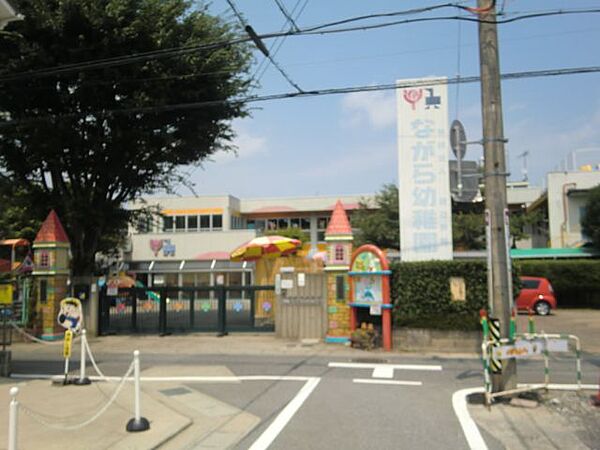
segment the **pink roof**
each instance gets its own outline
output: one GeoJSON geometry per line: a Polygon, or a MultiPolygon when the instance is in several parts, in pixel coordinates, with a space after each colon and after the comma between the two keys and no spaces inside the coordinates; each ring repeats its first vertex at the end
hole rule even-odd
{"type": "MultiPolygon", "coordinates": [[[[353,210],[358,209],[360,208],[360,204],[358,202],[354,202],[352,203],[346,203],[343,205],[345,210],[353,210]]],[[[329,210],[334,210],[336,205],[331,205],[326,208],[329,210]]]]}
{"type": "Polygon", "coordinates": [[[207,252],[196,255],[195,260],[203,260],[201,261],[210,260],[229,260],[231,255],[227,252],[221,251],[214,251],[212,252],[207,252]]]}
{"type": "Polygon", "coordinates": [[[69,243],[69,240],[65,231],[55,211],[51,210],[45,221],[43,223],[34,241],[35,242],[64,242],[69,243]]]}
{"type": "Polygon", "coordinates": [[[352,235],[352,230],[342,202],[338,200],[333,211],[329,224],[325,233],[327,235],[352,235]]]}

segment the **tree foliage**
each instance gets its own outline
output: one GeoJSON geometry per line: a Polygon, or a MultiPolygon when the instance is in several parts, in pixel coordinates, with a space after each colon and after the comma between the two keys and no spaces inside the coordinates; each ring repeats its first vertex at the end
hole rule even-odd
{"type": "Polygon", "coordinates": [[[581,221],[582,230],[596,248],[600,249],[600,185],[599,185],[589,191],[589,196],[585,208],[585,213],[581,221]]]}
{"type": "Polygon", "coordinates": [[[366,200],[361,200],[359,208],[351,217],[352,227],[357,229],[354,241],[356,247],[365,244],[374,244],[381,248],[399,248],[399,210],[398,189],[396,185],[391,183],[384,185],[376,195],[373,204],[366,200]]]}
{"type": "Polygon", "coordinates": [[[485,235],[485,224],[484,215],[480,213],[469,212],[453,214],[452,221],[453,244],[455,249],[466,250],[477,250],[486,248],[485,235]]]}
{"type": "MultiPolygon", "coordinates": [[[[178,169],[186,165],[198,165],[217,150],[231,150],[231,120],[247,114],[245,106],[229,100],[248,91],[249,83],[244,77],[250,62],[249,46],[235,45],[209,50],[198,50],[174,56],[136,61],[109,67],[65,72],[49,76],[17,76],[13,80],[0,82],[0,171],[29,203],[45,206],[42,220],[51,207],[56,209],[71,238],[74,274],[91,273],[96,252],[110,249],[126,229],[130,214],[123,206],[126,202],[157,190],[168,190],[187,179],[178,169]],[[209,101],[220,101],[209,106],[172,110],[160,106],[209,101]]],[[[205,6],[195,7],[186,0],[22,0],[13,2],[26,19],[9,24],[0,38],[0,78],[63,65],[159,50],[232,40],[236,30],[220,18],[209,15],[205,6]]]]}

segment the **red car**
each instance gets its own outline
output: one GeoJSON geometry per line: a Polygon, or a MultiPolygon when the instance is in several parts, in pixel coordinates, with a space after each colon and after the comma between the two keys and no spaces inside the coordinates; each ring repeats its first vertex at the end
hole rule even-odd
{"type": "Polygon", "coordinates": [[[521,277],[522,288],[516,301],[517,310],[532,310],[539,315],[549,315],[552,309],[556,309],[557,303],[552,286],[547,278],[523,276],[521,277]]]}

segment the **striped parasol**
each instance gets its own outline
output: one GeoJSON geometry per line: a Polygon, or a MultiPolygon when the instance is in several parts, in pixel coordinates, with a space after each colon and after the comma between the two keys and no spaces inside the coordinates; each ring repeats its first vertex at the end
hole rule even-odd
{"type": "Polygon", "coordinates": [[[230,255],[231,261],[252,261],[260,259],[264,257],[269,258],[273,258],[290,254],[297,250],[301,245],[301,241],[296,239],[287,238],[282,236],[274,235],[270,236],[264,236],[255,238],[235,249],[230,255]]]}

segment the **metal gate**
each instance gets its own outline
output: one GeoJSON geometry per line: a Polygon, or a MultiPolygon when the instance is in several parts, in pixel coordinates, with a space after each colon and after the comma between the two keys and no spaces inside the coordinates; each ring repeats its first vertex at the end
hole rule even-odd
{"type": "Polygon", "coordinates": [[[274,331],[274,305],[275,301],[274,286],[226,286],[190,287],[119,288],[115,293],[104,286],[100,292],[99,334],[130,333],[156,333],[164,335],[176,332],[210,331],[222,334],[231,331],[274,331]]]}
{"type": "Polygon", "coordinates": [[[276,331],[277,337],[292,339],[322,339],[325,335],[327,330],[326,287],[326,275],[321,273],[307,273],[301,274],[304,278],[303,283],[299,283],[294,273],[281,273],[282,290],[278,298],[278,306],[276,314],[277,327],[276,331]],[[291,286],[287,290],[285,286],[291,286]]]}

